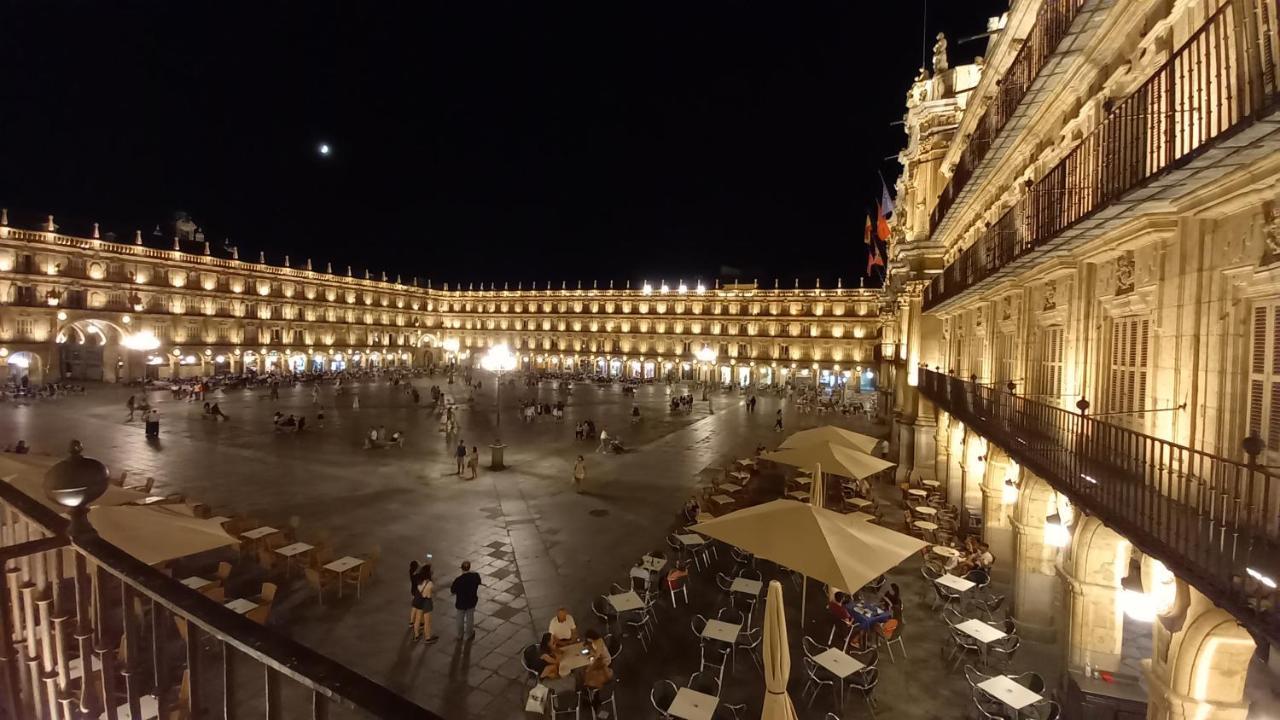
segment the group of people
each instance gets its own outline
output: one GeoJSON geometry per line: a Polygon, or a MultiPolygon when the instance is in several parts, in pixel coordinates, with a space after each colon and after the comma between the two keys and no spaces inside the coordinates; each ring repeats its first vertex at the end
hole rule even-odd
{"type": "Polygon", "coordinates": [[[384,425],[378,426],[370,426],[365,438],[363,449],[384,449],[392,446],[403,447],[405,434],[401,430],[396,430],[388,434],[384,425]]]}
{"type": "Polygon", "coordinates": [[[693,409],[694,398],[691,393],[686,393],[672,398],[669,403],[669,408],[671,412],[682,412],[691,413],[693,409]]]}
{"type": "Polygon", "coordinates": [[[587,440],[594,439],[596,435],[596,428],[593,420],[589,418],[578,423],[575,427],[575,440],[587,440]]]}
{"type": "Polygon", "coordinates": [[[574,619],[562,606],[550,621],[548,627],[537,646],[536,655],[532,652],[524,659],[531,671],[538,673],[540,682],[555,692],[571,692],[581,687],[587,690],[586,699],[591,706],[593,716],[597,710],[595,704],[596,694],[592,692],[602,688],[613,679],[612,657],[602,635],[593,628],[580,635],[574,619]],[[589,657],[588,664],[563,676],[560,671],[561,663],[569,653],[581,653],[589,657]]]}
{"type": "MultiPolygon", "coordinates": [[[[411,594],[411,606],[409,623],[414,641],[423,640],[428,643],[435,643],[440,637],[432,633],[432,613],[434,609],[434,595],[435,589],[431,561],[431,555],[427,555],[425,562],[411,561],[409,568],[409,575],[411,594]]],[[[478,573],[472,572],[470,562],[465,560],[460,567],[460,573],[450,584],[450,592],[454,596],[457,613],[458,633],[457,640],[460,642],[474,638],[474,610],[478,602],[478,590],[481,585],[481,579],[478,573]]]]}
{"type": "Polygon", "coordinates": [[[212,419],[216,421],[229,421],[230,418],[220,409],[219,403],[215,402],[211,404],[207,401],[203,403],[203,417],[207,419],[212,419]]]}
{"type": "Polygon", "coordinates": [[[564,402],[557,402],[554,406],[548,403],[540,403],[535,400],[521,400],[521,416],[522,422],[531,423],[535,422],[537,418],[544,416],[553,417],[557,422],[562,420],[564,416],[564,402]]]}
{"type": "Polygon", "coordinates": [[[462,478],[464,470],[469,473],[469,477],[463,479],[475,480],[478,475],[478,468],[479,458],[478,447],[472,446],[468,452],[464,441],[460,438],[454,452],[457,465],[457,475],[462,478]]]}
{"type": "Polygon", "coordinates": [[[273,415],[272,423],[276,432],[302,432],[306,426],[306,416],[296,417],[292,414],[286,416],[277,410],[273,415]]]}

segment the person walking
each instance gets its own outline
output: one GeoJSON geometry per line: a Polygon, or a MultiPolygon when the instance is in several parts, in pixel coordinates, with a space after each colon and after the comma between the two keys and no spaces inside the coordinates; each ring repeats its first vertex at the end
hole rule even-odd
{"type": "Polygon", "coordinates": [[[126,422],[132,422],[134,418],[136,406],[135,401],[135,396],[130,395],[127,401],[126,405],[128,412],[128,417],[126,422]]]}
{"type": "Polygon", "coordinates": [[[573,470],[573,480],[576,492],[580,494],[583,492],[583,486],[586,475],[585,461],[583,456],[578,455],[573,470]]]}
{"type": "Polygon", "coordinates": [[[414,630],[414,639],[417,640],[417,631],[420,624],[421,607],[420,596],[418,590],[418,577],[420,566],[418,562],[415,560],[409,563],[409,570],[408,575],[410,584],[411,598],[411,604],[409,620],[409,627],[414,630]]]}
{"type": "Polygon", "coordinates": [[[469,479],[473,480],[478,477],[478,462],[479,458],[478,447],[472,446],[471,450],[467,457],[466,464],[470,475],[469,479]]]}
{"type": "Polygon", "coordinates": [[[597,453],[603,452],[607,454],[608,450],[609,434],[608,436],[607,427],[602,427],[599,436],[599,443],[596,449],[597,453]]]}
{"type": "Polygon", "coordinates": [[[461,574],[454,579],[449,590],[455,597],[455,607],[457,611],[458,641],[469,640],[474,637],[474,610],[478,601],[478,589],[481,583],[480,576],[476,573],[471,571],[471,564],[468,560],[461,563],[461,574]]]}
{"type": "Polygon", "coordinates": [[[358,395],[353,394],[352,407],[353,411],[359,411],[359,400],[358,395]]]}
{"type": "Polygon", "coordinates": [[[460,438],[458,444],[455,449],[455,457],[457,466],[457,470],[456,474],[461,477],[463,473],[467,452],[464,442],[460,438]]]}
{"type": "Polygon", "coordinates": [[[776,413],[774,426],[773,428],[775,432],[782,432],[783,428],[783,422],[782,411],[780,408],[776,413]]]}

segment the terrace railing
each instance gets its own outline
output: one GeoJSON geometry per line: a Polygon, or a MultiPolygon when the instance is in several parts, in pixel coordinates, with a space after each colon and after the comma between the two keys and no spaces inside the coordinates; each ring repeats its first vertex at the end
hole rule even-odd
{"type": "Polygon", "coordinates": [[[1046,0],[1039,9],[1034,25],[1006,72],[1000,79],[996,93],[984,111],[960,156],[953,172],[930,216],[930,233],[937,228],[993,144],[995,139],[1013,116],[1038,76],[1069,31],[1072,23],[1087,0],[1046,0]]]}
{"type": "Polygon", "coordinates": [[[1112,106],[1102,122],[1056,165],[1028,189],[1025,195],[931,282],[924,292],[924,309],[930,309],[985,280],[1014,261],[1043,247],[1065,230],[1161,174],[1185,164],[1223,138],[1255,122],[1277,99],[1274,59],[1270,37],[1275,31],[1277,0],[1227,0],[1138,90],[1112,106]]]}
{"type": "Polygon", "coordinates": [[[7,720],[154,717],[141,709],[158,709],[160,718],[328,717],[331,705],[371,718],[437,718],[432,713],[341,664],[228,609],[104,541],[91,529],[73,531],[68,520],[5,482],[0,482],[0,703],[0,718],[7,720]]]}
{"type": "Polygon", "coordinates": [[[1275,642],[1280,640],[1280,597],[1274,583],[1280,575],[1280,478],[1253,462],[1242,463],[1150,436],[1093,417],[922,368],[919,387],[923,394],[976,432],[1006,450],[1020,465],[1046,480],[1056,490],[1128,538],[1136,546],[1165,563],[1177,575],[1241,619],[1242,623],[1275,642]]]}

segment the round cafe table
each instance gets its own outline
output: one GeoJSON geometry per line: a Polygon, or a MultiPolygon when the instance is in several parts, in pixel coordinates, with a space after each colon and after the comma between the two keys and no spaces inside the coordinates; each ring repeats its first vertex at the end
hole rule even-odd
{"type": "Polygon", "coordinates": [[[924,480],[920,482],[924,487],[929,488],[936,488],[940,487],[940,482],[935,480],[924,480]]]}
{"type": "Polygon", "coordinates": [[[926,531],[936,531],[939,526],[935,523],[923,520],[917,520],[912,523],[915,528],[926,531]]]}
{"type": "Polygon", "coordinates": [[[927,496],[927,491],[920,489],[916,488],[912,488],[907,491],[908,494],[914,496],[923,498],[927,496]]]}
{"type": "Polygon", "coordinates": [[[943,545],[934,545],[931,549],[933,553],[943,557],[952,558],[958,558],[960,555],[959,551],[951,547],[943,545]]]}
{"type": "Polygon", "coordinates": [[[922,515],[931,517],[937,515],[937,509],[929,506],[917,506],[913,508],[915,512],[922,515]]]}

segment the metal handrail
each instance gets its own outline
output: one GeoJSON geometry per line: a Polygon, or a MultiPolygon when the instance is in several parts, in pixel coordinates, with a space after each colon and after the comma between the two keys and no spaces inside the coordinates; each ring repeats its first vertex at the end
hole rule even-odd
{"type": "Polygon", "coordinates": [[[1164,440],[1090,416],[922,368],[919,377],[919,391],[968,427],[1006,450],[1010,456],[1077,504],[1128,538],[1135,546],[1165,563],[1176,574],[1241,619],[1243,625],[1280,642],[1280,592],[1250,579],[1259,573],[1276,578],[1280,547],[1280,477],[1253,462],[1245,463],[1164,440]]]}
{"type": "Polygon", "coordinates": [[[947,185],[943,189],[930,215],[929,232],[936,230],[991,147],[995,139],[1015,114],[1021,102],[1060,43],[1066,37],[1071,26],[1086,0],[1049,0],[1041,5],[1032,28],[1003,77],[999,78],[997,90],[978,121],[968,143],[961,152],[947,185]]]}
{"type": "MultiPolygon", "coordinates": [[[[77,572],[89,564],[117,578],[121,586],[119,622],[104,619],[102,608],[110,605],[101,580],[95,581],[97,610],[92,617],[72,617],[71,622],[80,628],[89,627],[96,638],[91,650],[100,660],[101,672],[88,673],[88,658],[83,658],[83,681],[96,686],[95,698],[107,717],[115,717],[114,688],[123,682],[128,703],[135,705],[145,686],[159,694],[167,688],[173,675],[160,660],[161,613],[187,622],[188,632],[184,657],[188,659],[191,717],[198,717],[201,697],[221,693],[223,707],[219,715],[234,717],[242,690],[230,685],[234,658],[242,656],[263,666],[268,717],[283,717],[278,676],[292,679],[312,693],[309,714],[315,718],[326,718],[329,702],[379,718],[439,718],[435,714],[349,668],[289,638],[276,633],[231,610],[122,551],[93,532],[73,532],[67,519],[7,483],[0,482],[0,518],[10,531],[22,522],[29,537],[65,538],[76,557],[77,572]],[[222,677],[227,686],[206,688],[197,658],[211,654],[200,648],[201,636],[215,640],[221,646],[222,677]],[[146,602],[152,617],[150,672],[138,658],[147,652],[140,628],[130,614],[134,602],[146,602]],[[130,648],[126,667],[116,667],[113,659],[121,644],[130,648]]],[[[0,716],[23,717],[36,704],[19,689],[29,686],[10,654],[13,647],[0,647],[0,692],[12,706],[0,702],[0,716]]],[[[9,591],[0,592],[0,628],[19,637],[23,629],[9,627],[9,617],[24,615],[13,610],[9,591]]],[[[58,572],[48,565],[38,573],[56,585],[58,572]]],[[[31,565],[44,565],[46,558],[35,554],[20,559],[31,565]]],[[[68,604],[64,597],[62,611],[76,616],[78,603],[68,604]]],[[[83,578],[76,576],[77,593],[88,592],[80,588],[83,578]]],[[[7,584],[7,573],[0,572],[0,586],[7,584]]]]}
{"type": "Polygon", "coordinates": [[[1025,195],[944,269],[925,289],[923,306],[927,311],[980,283],[1016,260],[1042,248],[1065,231],[1145,183],[1191,161],[1217,141],[1253,123],[1265,111],[1270,111],[1277,99],[1273,58],[1266,44],[1249,43],[1235,35],[1242,21],[1240,6],[1251,3],[1276,5],[1275,0],[1227,0],[1142,86],[1112,107],[1100,124],[1027,191],[1025,195]],[[1261,47],[1259,58],[1250,58],[1248,51],[1261,47]]]}

